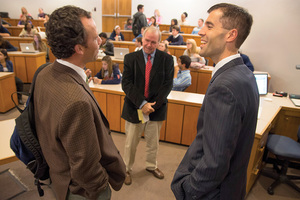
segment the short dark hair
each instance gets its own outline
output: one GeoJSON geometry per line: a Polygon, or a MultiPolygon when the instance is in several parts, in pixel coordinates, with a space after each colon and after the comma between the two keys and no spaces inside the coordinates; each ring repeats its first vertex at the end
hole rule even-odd
{"type": "Polygon", "coordinates": [[[237,29],[238,33],[237,37],[236,44],[235,43],[236,48],[240,48],[240,47],[248,36],[250,32],[252,24],[253,24],[253,20],[252,16],[248,13],[248,11],[243,8],[233,4],[224,3],[220,3],[213,6],[207,11],[209,13],[215,10],[220,9],[223,13],[222,18],[221,16],[220,21],[222,24],[223,28],[230,30],[231,29],[237,29]]]}
{"type": "Polygon", "coordinates": [[[190,57],[186,55],[183,55],[179,57],[181,61],[181,64],[185,64],[185,68],[188,69],[190,66],[191,62],[191,58],[190,57]]]}
{"type": "Polygon", "coordinates": [[[179,26],[176,25],[172,27],[172,31],[174,29],[179,32],[180,30],[179,26]]]}
{"type": "Polygon", "coordinates": [[[33,28],[33,25],[29,22],[27,21],[26,23],[25,21],[24,30],[28,31],[27,30],[28,26],[32,26],[30,27],[33,28]]]}
{"type": "Polygon", "coordinates": [[[99,35],[99,37],[103,37],[103,38],[107,39],[107,34],[105,32],[101,32],[99,35]]]}
{"type": "Polygon", "coordinates": [[[142,44],[142,37],[138,37],[137,39],[136,37],[136,41],[142,44]]]}
{"type": "Polygon", "coordinates": [[[137,9],[138,11],[144,7],[144,5],[140,4],[137,6],[137,9]]]}
{"type": "Polygon", "coordinates": [[[81,17],[91,18],[90,14],[86,11],[78,7],[72,6],[65,6],[55,10],[51,15],[47,24],[46,32],[47,38],[48,43],[53,53],[56,58],[68,58],[72,56],[75,52],[74,46],[78,44],[86,46],[87,38],[87,33],[81,21],[81,17]]]}
{"type": "Polygon", "coordinates": [[[187,12],[183,12],[183,14],[186,16],[184,17],[188,17],[188,16],[187,12]]]}

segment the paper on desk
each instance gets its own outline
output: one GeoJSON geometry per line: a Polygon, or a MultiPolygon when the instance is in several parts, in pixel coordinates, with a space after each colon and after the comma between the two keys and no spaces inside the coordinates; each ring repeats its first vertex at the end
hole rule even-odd
{"type": "Polygon", "coordinates": [[[140,122],[141,120],[143,124],[144,123],[148,121],[149,121],[149,115],[144,114],[141,109],[136,110],[138,111],[138,115],[140,122]]]}

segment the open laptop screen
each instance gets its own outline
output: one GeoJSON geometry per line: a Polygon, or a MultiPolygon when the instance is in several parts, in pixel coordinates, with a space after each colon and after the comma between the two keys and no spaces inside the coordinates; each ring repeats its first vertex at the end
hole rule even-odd
{"type": "Polygon", "coordinates": [[[260,96],[261,95],[266,95],[268,92],[268,74],[266,73],[262,74],[254,74],[258,88],[260,96]]]}

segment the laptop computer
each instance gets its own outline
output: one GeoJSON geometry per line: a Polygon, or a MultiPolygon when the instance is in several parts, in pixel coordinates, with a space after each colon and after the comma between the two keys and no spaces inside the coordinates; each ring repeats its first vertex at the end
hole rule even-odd
{"type": "Polygon", "coordinates": [[[35,50],[33,44],[31,43],[20,43],[21,52],[24,53],[36,53],[40,51],[35,50]]]}
{"type": "Polygon", "coordinates": [[[268,92],[268,74],[266,73],[256,73],[258,74],[254,74],[258,88],[259,92],[259,95],[266,95],[268,92]]]}
{"type": "Polygon", "coordinates": [[[129,53],[129,48],[124,48],[114,47],[114,56],[116,59],[120,59],[123,60],[125,55],[129,53]]]}

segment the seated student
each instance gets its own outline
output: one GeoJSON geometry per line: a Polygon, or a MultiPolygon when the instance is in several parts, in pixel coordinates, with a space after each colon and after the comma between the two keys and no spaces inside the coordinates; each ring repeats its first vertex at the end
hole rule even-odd
{"type": "Polygon", "coordinates": [[[93,79],[94,83],[97,84],[119,84],[121,81],[121,75],[118,64],[113,64],[110,56],[104,56],[102,59],[102,68],[96,75],[93,79]]]}
{"type": "Polygon", "coordinates": [[[40,8],[38,10],[39,14],[38,15],[38,19],[45,19],[45,15],[46,15],[43,10],[44,9],[40,8]]]}
{"type": "Polygon", "coordinates": [[[19,37],[32,37],[37,33],[39,32],[34,28],[33,29],[33,25],[28,22],[26,22],[24,27],[19,35],[19,37]]]}
{"type": "Polygon", "coordinates": [[[187,39],[186,46],[187,44],[187,48],[184,52],[183,55],[186,55],[190,57],[191,59],[191,63],[190,67],[194,68],[199,69],[205,66],[205,59],[199,55],[200,50],[197,46],[196,41],[193,39],[187,39]]]}
{"type": "Polygon", "coordinates": [[[24,7],[22,7],[21,10],[20,19],[24,16],[28,18],[26,19],[33,19],[32,15],[29,13],[28,12],[26,8],[24,7]]]}
{"type": "Polygon", "coordinates": [[[124,29],[127,30],[132,30],[132,22],[133,22],[131,18],[129,18],[128,17],[127,22],[125,25],[124,29]]]}
{"type": "Polygon", "coordinates": [[[186,19],[188,16],[187,12],[183,12],[181,16],[181,20],[178,21],[179,26],[184,25],[188,25],[187,19],[186,19]]]}
{"type": "Polygon", "coordinates": [[[45,14],[44,22],[44,26],[45,28],[49,19],[49,15],[47,14],[45,14]]]}
{"type": "Polygon", "coordinates": [[[8,51],[17,51],[18,49],[12,45],[9,41],[4,39],[3,36],[0,35],[0,49],[6,49],[8,51]]]}
{"type": "Polygon", "coordinates": [[[107,34],[105,32],[101,32],[99,35],[99,37],[100,37],[102,41],[100,45],[100,49],[104,51],[103,52],[107,55],[114,56],[114,46],[107,38],[107,34]]]}
{"type": "MultiPolygon", "coordinates": [[[[0,49],[0,72],[13,72],[13,64],[10,60],[6,49],[0,49]]],[[[15,76],[15,80],[18,93],[23,91],[23,83],[19,78],[15,76]]],[[[19,104],[23,105],[24,104],[22,100],[22,95],[20,94],[18,94],[18,100],[19,104]]]]}
{"type": "Polygon", "coordinates": [[[142,49],[143,48],[142,43],[142,37],[138,37],[140,38],[136,38],[135,45],[136,47],[134,51],[138,51],[142,49]]]}
{"type": "Polygon", "coordinates": [[[141,34],[140,34],[131,41],[135,42],[137,38],[142,38],[143,36],[144,30],[148,27],[142,27],[141,30],[141,34]]]}
{"type": "MultiPolygon", "coordinates": [[[[166,42],[161,41],[159,44],[157,49],[161,51],[163,51],[169,54],[170,56],[171,54],[168,50],[168,43],[166,42]]],[[[175,66],[179,65],[177,64],[177,60],[176,56],[172,55],[174,64],[174,66],[175,66]]]]}
{"type": "Polygon", "coordinates": [[[172,35],[171,35],[165,40],[168,41],[169,45],[184,45],[183,38],[180,34],[179,36],[179,27],[177,26],[173,26],[172,29],[172,35]]]}
{"type": "Polygon", "coordinates": [[[177,91],[183,91],[188,87],[191,85],[191,76],[189,68],[191,61],[190,57],[185,55],[183,55],[178,58],[178,67],[175,67],[174,69],[174,73],[173,86],[172,90],[177,91]]]}
{"type": "Polygon", "coordinates": [[[242,58],[245,65],[253,72],[254,70],[253,64],[251,62],[248,56],[244,54],[243,54],[239,51],[240,54],[242,58]]]}
{"type": "Polygon", "coordinates": [[[32,43],[36,51],[37,49],[40,52],[46,52],[46,59],[48,62],[49,58],[49,50],[46,44],[44,43],[46,42],[43,42],[39,33],[35,33],[33,37],[33,41],[32,43]]]}
{"type": "Polygon", "coordinates": [[[153,15],[150,19],[149,23],[148,24],[149,28],[151,26],[158,28],[159,28],[156,22],[156,19],[153,15]]]}
{"type": "Polygon", "coordinates": [[[32,22],[29,20],[28,19],[25,15],[23,15],[18,23],[18,25],[16,26],[20,27],[24,27],[27,22],[29,22],[32,26],[32,22]]]}
{"type": "Polygon", "coordinates": [[[179,33],[180,31],[180,26],[178,24],[177,18],[176,20],[175,18],[171,20],[171,24],[169,28],[169,32],[172,32],[172,27],[174,26],[178,26],[179,28],[179,33]]]}
{"type": "Polygon", "coordinates": [[[161,17],[160,13],[158,9],[155,9],[154,14],[155,19],[156,17],[156,21],[157,25],[161,24],[162,22],[162,15],[161,17]]]}
{"type": "Polygon", "coordinates": [[[11,24],[3,19],[2,18],[1,14],[0,17],[0,23],[1,25],[1,22],[4,27],[11,26],[13,26],[11,24]]]}
{"type": "Polygon", "coordinates": [[[119,41],[124,41],[124,36],[121,32],[120,26],[118,25],[116,26],[115,27],[109,38],[110,40],[119,41]]]}
{"type": "Polygon", "coordinates": [[[199,35],[198,34],[198,33],[201,29],[203,26],[204,21],[201,17],[199,20],[198,18],[198,26],[194,28],[191,34],[199,35]]]}
{"type": "Polygon", "coordinates": [[[9,31],[8,32],[7,28],[4,27],[2,23],[3,22],[1,16],[0,17],[0,35],[4,37],[9,37],[11,35],[9,31]]]}

